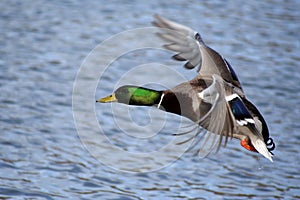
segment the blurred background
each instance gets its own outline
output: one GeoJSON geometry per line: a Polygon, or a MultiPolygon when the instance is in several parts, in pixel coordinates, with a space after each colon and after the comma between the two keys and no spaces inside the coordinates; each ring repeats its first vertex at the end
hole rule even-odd
{"type": "MultiPolygon", "coordinates": [[[[1,109],[0,124],[0,199],[7,199],[132,199],[300,199],[300,122],[300,78],[299,57],[300,2],[296,0],[256,1],[224,1],[220,0],[200,1],[171,1],[163,2],[156,0],[146,3],[142,1],[81,1],[69,0],[55,1],[37,0],[33,1],[11,0],[2,0],[0,18],[0,105],[1,109]],[[180,159],[161,169],[146,173],[132,173],[116,170],[103,164],[92,156],[82,143],[77,133],[72,112],[72,91],[77,72],[84,60],[94,48],[103,41],[118,33],[135,28],[149,27],[156,13],[191,27],[199,32],[207,44],[220,53],[229,61],[236,71],[248,97],[261,111],[269,125],[270,133],[276,144],[274,164],[258,154],[246,151],[239,145],[239,141],[233,140],[217,154],[213,154],[204,159],[200,159],[187,151],[180,159]]],[[[170,54],[155,52],[139,51],[123,57],[113,63],[113,76],[106,80],[107,85],[98,87],[95,99],[111,93],[115,84],[109,82],[135,66],[149,62],[167,62],[178,71],[193,77],[197,71],[187,71],[182,68],[183,63],[170,61],[170,54]]],[[[109,129],[112,143],[121,146],[129,146],[133,149],[140,144],[134,140],[122,140],[121,132],[114,124],[110,115],[105,112],[107,105],[97,104],[96,109],[98,119],[102,120],[104,129],[109,129]]],[[[133,109],[139,125],[147,125],[149,117],[144,117],[145,108],[133,109]]],[[[168,115],[168,127],[175,127],[180,118],[173,115],[168,115]]],[[[154,144],[158,146],[163,145],[167,134],[157,134],[154,144]]],[[[145,73],[138,78],[150,83],[154,76],[145,73]]],[[[130,45],[130,41],[124,41],[123,45],[130,45]]]]}

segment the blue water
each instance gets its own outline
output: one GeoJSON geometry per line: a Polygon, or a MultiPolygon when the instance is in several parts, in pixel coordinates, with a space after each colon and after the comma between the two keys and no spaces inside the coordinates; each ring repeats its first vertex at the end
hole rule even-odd
{"type": "MultiPolygon", "coordinates": [[[[38,0],[32,1],[2,0],[0,18],[0,105],[1,109],[0,124],[0,199],[171,199],[300,199],[300,137],[299,133],[300,99],[299,36],[300,24],[299,1],[227,1],[216,0],[204,2],[200,1],[153,1],[146,3],[142,1],[54,1],[38,0]],[[112,116],[110,104],[95,104],[95,99],[110,94],[124,74],[141,64],[157,62],[174,68],[182,77],[191,78],[197,72],[183,70],[182,63],[169,60],[170,54],[160,50],[141,50],[127,53],[111,63],[111,67],[104,74],[96,87],[92,96],[82,96],[78,93],[73,94],[73,87],[77,80],[78,71],[91,51],[105,40],[123,31],[151,26],[152,16],[157,13],[198,30],[207,44],[222,54],[231,63],[239,77],[247,95],[258,107],[263,114],[269,126],[270,133],[277,145],[273,164],[260,155],[242,149],[237,140],[230,140],[226,148],[222,148],[219,153],[200,159],[191,152],[186,152],[178,159],[168,155],[160,160],[154,160],[160,169],[139,172],[139,165],[152,160],[141,160],[141,163],[134,163],[131,157],[118,157],[109,149],[111,145],[124,151],[139,152],[152,152],[165,145],[182,118],[153,109],[141,108],[130,108],[129,115],[136,125],[127,127],[125,112],[118,114],[121,124],[117,125],[112,116]],[[106,153],[97,158],[84,139],[94,133],[95,127],[92,122],[88,120],[90,115],[95,116],[110,142],[110,145],[102,147],[95,138],[93,145],[106,153]],[[74,103],[72,111],[72,97],[81,96],[85,103],[80,110],[86,119],[84,128],[86,135],[82,136],[78,131],[78,124],[74,119],[74,103]],[[159,121],[164,120],[164,124],[146,126],[154,119],[159,121]],[[89,113],[85,108],[95,107],[95,112],[89,113]],[[133,135],[127,135],[118,127],[129,128],[125,132],[133,135]],[[152,138],[153,130],[159,133],[152,138]],[[137,170],[129,172],[128,168],[137,170]],[[126,168],[121,167],[126,163],[126,168]]],[[[170,74],[168,70],[158,68],[135,72],[131,79],[123,80],[129,84],[139,84],[144,82],[156,88],[176,86],[178,74],[170,74]],[[162,84],[154,84],[158,79],[162,84]]],[[[108,56],[120,49],[132,46],[137,37],[142,41],[152,41],[146,36],[139,35],[110,46],[103,54],[108,56]]],[[[90,87],[91,77],[82,77],[87,91],[90,87]]],[[[129,108],[114,103],[116,111],[129,108]]],[[[97,70],[89,72],[91,76],[97,74],[97,70]]]]}

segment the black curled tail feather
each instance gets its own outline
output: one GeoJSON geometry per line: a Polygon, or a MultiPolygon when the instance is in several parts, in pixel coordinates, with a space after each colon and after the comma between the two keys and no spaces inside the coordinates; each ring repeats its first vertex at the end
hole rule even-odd
{"type": "Polygon", "coordinates": [[[275,155],[271,152],[275,149],[276,146],[272,138],[268,138],[265,142],[267,146],[268,151],[273,155],[275,155]]]}

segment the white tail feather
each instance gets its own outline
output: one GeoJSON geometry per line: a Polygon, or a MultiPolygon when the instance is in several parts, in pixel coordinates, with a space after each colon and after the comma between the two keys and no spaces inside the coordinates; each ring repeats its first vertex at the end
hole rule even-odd
{"type": "Polygon", "coordinates": [[[265,143],[260,139],[255,139],[257,140],[251,141],[256,150],[261,154],[272,162],[273,162],[272,157],[272,155],[268,150],[265,143]]]}

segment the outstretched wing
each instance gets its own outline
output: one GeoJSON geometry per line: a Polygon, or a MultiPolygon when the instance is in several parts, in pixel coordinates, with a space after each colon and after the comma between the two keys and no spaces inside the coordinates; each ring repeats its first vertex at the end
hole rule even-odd
{"type": "MultiPolygon", "coordinates": [[[[166,19],[158,15],[154,15],[156,20],[152,24],[156,26],[164,29],[162,33],[158,33],[159,36],[167,42],[170,43],[163,46],[167,49],[178,53],[172,57],[175,59],[181,61],[189,61],[183,66],[189,69],[191,69],[197,66],[201,63],[201,55],[199,49],[199,45],[195,39],[196,32],[188,27],[182,25],[166,19]]],[[[203,42],[202,39],[198,41],[203,42]]]]}
{"type": "Polygon", "coordinates": [[[211,85],[207,88],[198,94],[199,98],[203,101],[212,104],[211,108],[198,122],[198,124],[205,128],[209,131],[218,135],[225,136],[225,138],[231,137],[236,130],[234,130],[236,126],[235,122],[235,118],[230,109],[230,106],[226,100],[226,94],[225,90],[224,81],[219,75],[212,75],[213,81],[211,85]]]}
{"type": "Polygon", "coordinates": [[[190,28],[185,26],[169,20],[158,15],[155,15],[155,20],[152,24],[156,26],[163,29],[162,32],[157,35],[167,42],[168,42],[164,47],[169,50],[176,52],[176,54],[172,57],[176,60],[181,61],[187,61],[184,67],[188,69],[191,69],[199,65],[199,76],[211,76],[215,74],[220,76],[226,81],[241,89],[242,91],[241,85],[233,69],[229,63],[218,53],[214,50],[207,46],[201,38],[200,34],[190,28]]]}
{"type": "Polygon", "coordinates": [[[203,101],[212,105],[209,111],[196,122],[199,125],[205,129],[200,129],[190,138],[184,142],[193,140],[193,142],[189,149],[196,147],[199,148],[196,153],[203,157],[204,157],[212,151],[217,144],[217,152],[221,146],[224,138],[225,138],[224,146],[226,145],[228,138],[232,137],[236,127],[235,119],[226,100],[224,82],[222,78],[218,75],[214,74],[212,77],[213,80],[211,85],[204,90],[198,93],[198,97],[203,101]]]}

